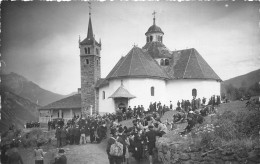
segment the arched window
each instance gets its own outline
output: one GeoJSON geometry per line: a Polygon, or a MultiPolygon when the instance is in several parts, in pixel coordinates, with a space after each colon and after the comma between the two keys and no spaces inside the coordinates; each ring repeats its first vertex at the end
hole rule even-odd
{"type": "Polygon", "coordinates": [[[90,54],[90,47],[88,47],[88,54],[90,54]]]}
{"type": "Polygon", "coordinates": [[[169,65],[169,59],[165,59],[165,64],[166,66],[169,65]]]}
{"type": "Polygon", "coordinates": [[[96,63],[98,67],[99,64],[99,60],[97,58],[96,63]]]}
{"type": "Polygon", "coordinates": [[[161,35],[161,42],[163,42],[163,37],[161,35]]]}
{"type": "Polygon", "coordinates": [[[98,48],[96,48],[96,49],[96,53],[98,56],[99,52],[98,48]]]}
{"type": "Polygon", "coordinates": [[[154,87],[151,87],[151,96],[154,96],[154,87]]]}
{"type": "Polygon", "coordinates": [[[84,48],[85,52],[85,54],[88,54],[87,48],[84,48]]]}
{"type": "Polygon", "coordinates": [[[150,42],[154,41],[153,40],[153,36],[150,36],[150,42]]]}
{"type": "Polygon", "coordinates": [[[148,40],[145,41],[149,42],[149,37],[145,38],[148,40]]]}
{"type": "Polygon", "coordinates": [[[103,99],[105,99],[105,91],[101,92],[103,93],[103,97],[102,95],[103,99]]]}
{"type": "Polygon", "coordinates": [[[86,59],[85,62],[87,64],[89,64],[89,59],[86,59]]]}
{"type": "Polygon", "coordinates": [[[196,97],[197,95],[197,90],[196,89],[192,89],[192,96],[196,97]]]}
{"type": "Polygon", "coordinates": [[[164,65],[164,59],[161,59],[160,61],[160,65],[164,65]]]}

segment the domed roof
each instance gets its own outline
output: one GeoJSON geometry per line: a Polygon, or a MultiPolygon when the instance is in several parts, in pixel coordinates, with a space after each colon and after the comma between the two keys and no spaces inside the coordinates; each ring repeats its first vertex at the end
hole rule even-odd
{"type": "Polygon", "coordinates": [[[154,23],[152,26],[150,26],[148,30],[145,34],[146,35],[152,33],[160,33],[164,34],[164,33],[159,26],[155,25],[154,23]]]}

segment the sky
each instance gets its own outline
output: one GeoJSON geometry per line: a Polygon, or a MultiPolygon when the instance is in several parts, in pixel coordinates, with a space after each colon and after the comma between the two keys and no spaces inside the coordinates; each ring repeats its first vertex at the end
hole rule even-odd
{"type": "MultiPolygon", "coordinates": [[[[101,77],[105,78],[120,58],[125,55],[136,45],[141,48],[145,45],[146,40],[145,33],[153,22],[153,11],[156,11],[156,24],[164,31],[163,42],[168,49],[172,50],[178,50],[190,48],[195,48],[219,76],[222,80],[226,80],[236,76],[242,75],[260,68],[260,9],[260,2],[238,2],[234,1],[220,2],[173,2],[161,1],[125,2],[121,1],[111,2],[107,1],[103,2],[96,1],[91,4],[92,22],[93,30],[97,41],[101,40],[102,44],[101,57],[101,77]]],[[[86,2],[2,2],[1,11],[1,19],[2,45],[1,50],[2,58],[6,64],[5,68],[6,72],[14,72],[19,74],[43,88],[53,92],[65,95],[76,91],[80,86],[80,62],[78,41],[80,36],[81,40],[85,39],[87,34],[89,15],[89,4],[86,2]]]]}

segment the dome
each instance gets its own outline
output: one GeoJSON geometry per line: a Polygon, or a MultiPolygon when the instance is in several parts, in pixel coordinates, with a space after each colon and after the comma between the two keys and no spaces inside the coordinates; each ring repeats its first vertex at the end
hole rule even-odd
{"type": "Polygon", "coordinates": [[[148,30],[145,34],[146,35],[152,33],[160,33],[164,34],[164,33],[158,25],[157,27],[154,23],[148,30]]]}

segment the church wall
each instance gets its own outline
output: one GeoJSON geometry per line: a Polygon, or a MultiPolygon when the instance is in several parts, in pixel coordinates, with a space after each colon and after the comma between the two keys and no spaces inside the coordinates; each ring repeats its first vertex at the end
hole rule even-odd
{"type": "Polygon", "coordinates": [[[175,80],[167,81],[166,89],[167,93],[167,97],[168,101],[172,101],[174,107],[178,106],[177,105],[177,101],[180,100],[184,99],[187,100],[191,100],[192,98],[192,89],[197,89],[197,98],[203,99],[201,98],[205,97],[208,101],[212,95],[220,95],[220,82],[218,82],[215,80],[206,80],[186,79],[181,79],[179,80],[175,80]]]}
{"type": "MultiPolygon", "coordinates": [[[[157,79],[139,78],[134,78],[136,79],[130,78],[132,79],[128,78],[123,80],[123,84],[126,89],[133,95],[137,97],[136,98],[130,99],[128,103],[133,109],[134,106],[143,105],[145,109],[146,110],[149,106],[150,102],[157,102],[161,101],[164,104],[170,104],[168,103],[170,102],[166,101],[165,86],[165,82],[166,81],[157,79]],[[151,87],[154,87],[154,96],[151,96],[151,87]]],[[[116,108],[114,104],[114,100],[111,98],[107,98],[110,96],[120,87],[121,83],[121,79],[116,79],[109,81],[109,85],[101,88],[99,88],[99,94],[100,100],[99,98],[100,113],[105,112],[114,112],[116,108]],[[106,98],[104,100],[103,97],[103,91],[105,91],[106,98]]]]}

